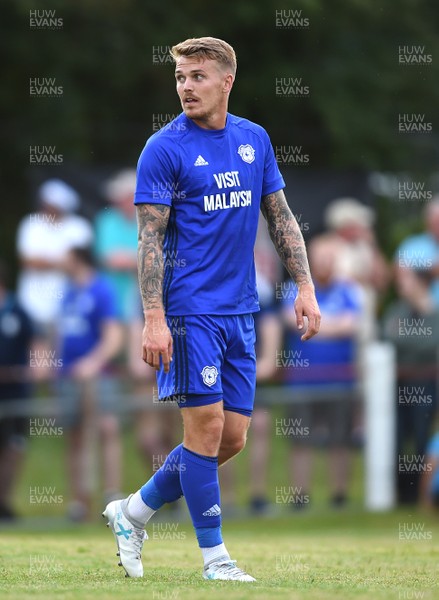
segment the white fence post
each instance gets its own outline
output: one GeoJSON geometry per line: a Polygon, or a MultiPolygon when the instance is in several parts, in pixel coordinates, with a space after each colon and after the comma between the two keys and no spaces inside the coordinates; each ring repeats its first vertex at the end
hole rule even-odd
{"type": "Polygon", "coordinates": [[[394,347],[390,343],[373,342],[366,348],[365,357],[364,389],[365,397],[365,498],[366,508],[373,511],[389,510],[395,506],[396,492],[396,466],[395,462],[396,426],[396,359],[394,347]]]}

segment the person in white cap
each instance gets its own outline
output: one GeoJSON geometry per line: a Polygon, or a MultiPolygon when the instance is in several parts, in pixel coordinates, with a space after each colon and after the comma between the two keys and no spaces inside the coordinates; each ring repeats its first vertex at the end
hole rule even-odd
{"type": "Polygon", "coordinates": [[[65,276],[61,270],[61,266],[68,251],[74,247],[90,245],[93,238],[93,231],[89,222],[82,217],[71,213],[78,208],[80,203],[79,196],[75,190],[60,179],[51,179],[44,182],[38,190],[39,210],[24,217],[19,225],[17,235],[17,248],[22,268],[19,276],[18,289],[19,301],[34,322],[41,337],[49,340],[57,314],[65,283],[65,276]]]}
{"type": "Polygon", "coordinates": [[[373,230],[375,215],[374,210],[353,198],[346,197],[334,200],[328,206],[325,212],[325,222],[330,232],[330,236],[337,245],[338,249],[336,256],[336,271],[339,278],[356,281],[362,288],[365,308],[360,334],[360,338],[364,341],[374,338],[376,334],[376,312],[377,294],[385,290],[389,282],[389,270],[383,255],[377,245],[373,230]]]}
{"type": "MultiPolygon", "coordinates": [[[[357,357],[358,372],[361,379],[364,375],[365,346],[377,337],[377,309],[379,297],[388,287],[390,280],[390,271],[383,254],[378,246],[373,229],[375,218],[375,212],[372,208],[351,197],[344,197],[333,200],[328,206],[325,212],[325,223],[329,230],[329,234],[323,234],[336,244],[335,263],[335,270],[338,279],[356,282],[359,286],[362,307],[359,327],[357,333],[358,338],[357,357]]],[[[363,435],[362,431],[363,425],[362,407],[357,405],[354,410],[352,435],[357,442],[361,442],[363,435]]]]}

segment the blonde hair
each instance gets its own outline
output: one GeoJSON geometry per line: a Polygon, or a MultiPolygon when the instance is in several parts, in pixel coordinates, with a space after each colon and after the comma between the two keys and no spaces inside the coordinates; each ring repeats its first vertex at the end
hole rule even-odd
{"type": "Polygon", "coordinates": [[[203,37],[199,38],[190,38],[176,45],[171,48],[171,54],[175,62],[182,56],[196,56],[203,59],[208,59],[217,61],[223,68],[228,68],[235,77],[237,66],[236,55],[234,49],[226,42],[220,39],[212,37],[203,37]]]}

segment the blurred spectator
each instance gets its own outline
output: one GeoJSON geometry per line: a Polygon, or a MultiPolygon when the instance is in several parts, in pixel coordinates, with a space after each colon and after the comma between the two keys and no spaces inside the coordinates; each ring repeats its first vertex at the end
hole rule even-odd
{"type": "MultiPolygon", "coordinates": [[[[325,212],[325,219],[331,239],[336,243],[337,251],[335,255],[335,273],[340,280],[348,280],[357,282],[360,286],[361,296],[361,315],[359,319],[357,332],[358,342],[357,355],[358,375],[362,380],[364,371],[364,354],[366,345],[377,337],[377,310],[379,297],[386,289],[390,281],[390,271],[383,254],[378,247],[373,228],[375,217],[373,209],[352,198],[339,198],[330,203],[325,212]]],[[[360,446],[363,441],[363,407],[361,403],[356,403],[353,415],[353,434],[355,443],[360,446]]]]}
{"type": "Polygon", "coordinates": [[[112,205],[100,211],[95,220],[96,239],[95,246],[97,258],[116,292],[117,308],[125,327],[127,362],[129,373],[132,379],[134,395],[141,400],[142,406],[138,406],[134,416],[137,446],[143,459],[148,466],[156,469],[159,462],[175,445],[175,441],[181,427],[178,411],[170,410],[162,404],[154,404],[154,392],[156,384],[155,370],[144,363],[141,356],[141,344],[143,325],[144,324],[137,280],[137,223],[135,207],[133,203],[136,180],[136,170],[126,169],[119,172],[106,183],[106,194],[112,205]]]}
{"type": "Polygon", "coordinates": [[[106,368],[121,349],[122,332],[118,317],[115,293],[110,282],[95,270],[90,249],[76,248],[70,251],[65,262],[65,270],[69,277],[69,284],[63,300],[60,317],[58,342],[62,368],[59,384],[60,400],[65,425],[67,429],[68,454],[67,459],[72,501],[68,515],[74,520],[85,520],[89,514],[91,499],[91,487],[94,474],[89,472],[93,462],[92,445],[98,431],[102,453],[102,468],[105,503],[119,495],[121,483],[121,444],[118,420],[114,413],[116,392],[106,368]]]}
{"type": "Polygon", "coordinates": [[[425,232],[420,234],[409,237],[401,243],[396,253],[396,258],[398,266],[420,270],[425,270],[430,272],[431,278],[431,290],[435,305],[439,307],[439,195],[436,195],[427,205],[424,213],[425,219],[425,232]]]}
{"type": "MultiPolygon", "coordinates": [[[[250,510],[255,514],[265,514],[271,509],[267,491],[271,440],[272,406],[265,402],[267,384],[273,383],[273,377],[276,373],[276,353],[282,341],[282,325],[279,313],[279,303],[276,297],[277,286],[282,274],[282,266],[268,234],[265,219],[260,217],[255,247],[255,262],[260,311],[253,314],[256,332],[257,384],[254,409],[249,434],[249,478],[248,485],[250,496],[249,500],[250,510]]],[[[230,461],[220,467],[222,511],[229,514],[235,512],[235,492],[234,475],[235,471],[233,461],[230,461]]]]}
{"type": "Polygon", "coordinates": [[[101,266],[106,272],[116,290],[118,307],[122,320],[128,322],[135,317],[136,300],[138,296],[137,269],[137,224],[135,208],[133,203],[136,180],[136,174],[134,170],[127,169],[120,172],[108,182],[106,187],[107,197],[113,205],[100,211],[95,219],[96,239],[95,246],[96,254],[101,266]]]}
{"type": "Polygon", "coordinates": [[[91,243],[93,234],[91,225],[82,217],[72,214],[79,206],[79,195],[69,186],[59,179],[52,179],[45,182],[38,190],[39,207],[38,211],[23,218],[18,228],[17,241],[18,251],[22,266],[18,286],[18,297],[22,306],[37,325],[39,334],[47,338],[53,330],[54,322],[62,296],[66,280],[62,270],[62,264],[69,249],[73,247],[87,246],[91,243]]]}
{"type": "Polygon", "coordinates": [[[269,507],[269,503],[267,491],[268,479],[268,468],[270,457],[272,414],[272,407],[264,402],[268,384],[273,381],[273,377],[276,373],[276,353],[280,347],[282,340],[282,327],[279,311],[280,303],[276,293],[282,273],[281,263],[270,239],[264,218],[259,225],[255,248],[255,265],[260,308],[260,312],[254,313],[256,336],[257,378],[257,390],[249,437],[250,479],[249,483],[250,499],[250,507],[253,513],[265,513],[269,507]]]}
{"type": "Polygon", "coordinates": [[[389,271],[384,257],[377,245],[372,226],[374,221],[374,211],[353,198],[342,198],[332,201],[328,206],[325,213],[326,224],[330,231],[330,235],[336,244],[337,251],[335,255],[335,272],[338,278],[356,281],[361,287],[363,299],[362,303],[363,309],[359,332],[360,342],[368,341],[376,337],[376,322],[377,294],[385,289],[389,282],[389,271]]]}
{"type": "Polygon", "coordinates": [[[16,516],[12,508],[12,493],[23,459],[26,443],[26,438],[29,428],[29,421],[25,406],[19,406],[19,410],[15,411],[16,405],[24,402],[29,396],[30,391],[27,376],[33,331],[30,319],[19,304],[14,294],[8,291],[6,287],[6,278],[4,265],[0,263],[0,520],[11,520],[16,516]],[[14,410],[13,414],[8,414],[8,410],[14,410]]]}
{"type": "MultiPolygon", "coordinates": [[[[397,435],[397,465],[410,450],[420,457],[426,452],[426,446],[436,409],[436,384],[438,369],[439,327],[439,307],[435,306],[430,284],[430,271],[399,268],[396,272],[396,282],[399,299],[392,304],[385,313],[383,321],[384,336],[395,344],[397,355],[398,374],[397,435]]],[[[398,478],[399,501],[404,502],[415,502],[418,496],[419,474],[413,471],[409,476],[404,468],[398,478]]]]}
{"type": "Polygon", "coordinates": [[[301,333],[297,329],[294,307],[295,294],[289,294],[285,302],[285,319],[290,331],[287,335],[284,359],[286,370],[286,380],[292,387],[293,394],[300,400],[293,404],[289,412],[293,450],[291,456],[291,477],[295,488],[300,490],[295,508],[303,508],[309,499],[312,469],[312,447],[318,445],[329,445],[328,459],[329,465],[328,472],[333,506],[341,506],[347,501],[348,489],[351,423],[356,380],[356,343],[361,307],[358,285],[352,282],[335,279],[338,248],[333,239],[318,238],[311,242],[309,249],[309,259],[322,319],[319,335],[305,342],[300,341],[301,333]]]}
{"type": "Polygon", "coordinates": [[[420,494],[421,505],[425,508],[430,509],[435,507],[436,511],[439,507],[439,431],[437,431],[428,443],[425,458],[425,469],[421,475],[420,494]]]}

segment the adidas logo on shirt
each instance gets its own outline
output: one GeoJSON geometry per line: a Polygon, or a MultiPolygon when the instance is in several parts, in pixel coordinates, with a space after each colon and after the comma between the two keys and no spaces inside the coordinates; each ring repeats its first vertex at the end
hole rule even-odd
{"type": "Polygon", "coordinates": [[[194,166],[205,166],[209,164],[201,155],[199,155],[194,163],[194,166]]]}
{"type": "Polygon", "coordinates": [[[221,510],[219,506],[216,504],[213,505],[213,506],[203,513],[203,516],[217,516],[221,514],[221,510]]]}

